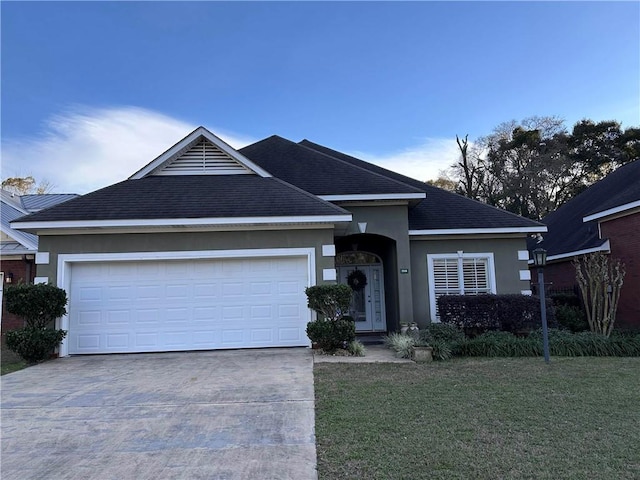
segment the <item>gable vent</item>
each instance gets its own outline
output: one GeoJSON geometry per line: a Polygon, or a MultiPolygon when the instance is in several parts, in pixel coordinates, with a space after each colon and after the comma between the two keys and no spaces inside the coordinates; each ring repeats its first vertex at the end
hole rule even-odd
{"type": "Polygon", "coordinates": [[[221,175],[250,174],[254,173],[248,169],[219,148],[208,141],[203,139],[185,152],[156,172],[155,175],[221,175]]]}

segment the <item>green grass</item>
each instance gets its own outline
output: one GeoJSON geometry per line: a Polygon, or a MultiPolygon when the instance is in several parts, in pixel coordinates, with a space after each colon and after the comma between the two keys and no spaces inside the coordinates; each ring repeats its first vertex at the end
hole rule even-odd
{"type": "Polygon", "coordinates": [[[0,375],[3,375],[17,371],[27,367],[26,362],[22,361],[17,361],[5,362],[3,361],[0,367],[0,375]]]}
{"type": "Polygon", "coordinates": [[[539,358],[459,359],[423,365],[405,364],[319,364],[315,366],[316,428],[319,479],[621,479],[640,479],[640,358],[582,358],[553,358],[549,366],[539,358]]]}

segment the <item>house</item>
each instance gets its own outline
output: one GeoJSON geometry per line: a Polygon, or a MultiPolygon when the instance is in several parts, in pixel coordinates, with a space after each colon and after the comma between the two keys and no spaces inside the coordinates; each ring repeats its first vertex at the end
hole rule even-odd
{"type": "MultiPolygon", "coordinates": [[[[1,258],[0,285],[0,302],[2,298],[2,292],[5,286],[20,282],[33,283],[36,274],[35,259],[38,249],[38,237],[33,234],[13,229],[10,224],[13,220],[71,199],[77,196],[73,194],[44,194],[18,195],[2,189],[0,193],[0,254],[1,258]]],[[[2,335],[7,330],[23,327],[22,320],[6,311],[4,302],[2,302],[2,310],[0,314],[0,323],[2,335]]]]}
{"type": "Polygon", "coordinates": [[[616,326],[640,329],[640,161],[636,160],[617,169],[541,220],[548,226],[548,232],[540,243],[531,243],[530,248],[542,247],[547,250],[547,265],[544,270],[545,282],[551,285],[552,290],[577,290],[576,275],[572,260],[583,255],[600,251],[620,260],[625,264],[626,272],[618,306],[616,326]]]}
{"type": "Polygon", "coordinates": [[[236,151],[201,126],[126,180],[14,222],[13,227],[40,236],[39,276],[67,290],[70,299],[68,315],[62,318],[59,326],[69,332],[60,354],[127,352],[310,345],[304,329],[313,316],[306,304],[305,288],[319,283],[336,282],[351,284],[355,292],[350,312],[360,333],[376,333],[398,330],[400,321],[415,321],[422,325],[437,320],[435,297],[449,293],[529,293],[526,236],[547,230],[543,225],[420,182],[305,140],[297,144],[276,135],[236,151]]]}

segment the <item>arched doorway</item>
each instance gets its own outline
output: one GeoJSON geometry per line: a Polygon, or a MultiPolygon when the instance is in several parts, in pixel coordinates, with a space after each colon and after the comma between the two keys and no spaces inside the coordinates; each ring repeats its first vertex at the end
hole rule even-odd
{"type": "Polygon", "coordinates": [[[361,251],[348,251],[336,254],[335,261],[339,283],[349,285],[353,292],[349,315],[354,318],[357,332],[379,332],[386,331],[384,283],[384,276],[382,260],[373,253],[361,251]]]}

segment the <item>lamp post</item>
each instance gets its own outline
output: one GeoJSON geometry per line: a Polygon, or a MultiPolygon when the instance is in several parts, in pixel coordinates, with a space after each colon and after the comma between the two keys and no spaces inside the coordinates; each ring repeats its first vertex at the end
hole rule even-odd
{"type": "Polygon", "coordinates": [[[541,313],[543,332],[543,344],[544,358],[546,363],[550,363],[549,348],[548,329],[547,324],[546,305],[543,268],[546,264],[547,251],[542,248],[538,248],[532,251],[534,265],[538,268],[538,278],[541,313]]]}

